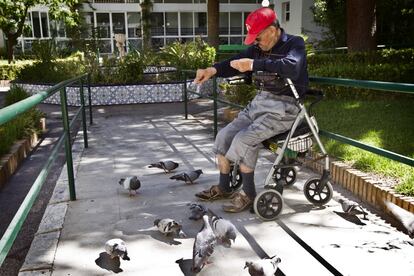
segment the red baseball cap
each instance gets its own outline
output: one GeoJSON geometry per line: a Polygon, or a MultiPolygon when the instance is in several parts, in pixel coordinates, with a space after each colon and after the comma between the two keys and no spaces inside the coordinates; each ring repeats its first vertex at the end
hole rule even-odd
{"type": "Polygon", "coordinates": [[[267,7],[262,7],[250,13],[247,18],[245,24],[248,32],[244,42],[244,44],[249,45],[253,43],[259,33],[273,23],[277,18],[275,11],[267,7]]]}

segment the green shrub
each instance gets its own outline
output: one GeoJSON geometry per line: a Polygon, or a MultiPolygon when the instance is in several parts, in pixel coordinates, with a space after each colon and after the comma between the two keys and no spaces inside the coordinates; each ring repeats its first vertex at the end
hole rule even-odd
{"type": "Polygon", "coordinates": [[[256,94],[256,91],[255,86],[247,84],[242,84],[232,85],[225,83],[226,84],[221,84],[221,87],[224,91],[224,98],[231,102],[240,105],[245,106],[253,99],[256,94]]]}
{"type": "MultiPolygon", "coordinates": [[[[39,131],[39,120],[44,114],[38,110],[33,108],[18,116],[0,127],[0,156],[8,153],[11,147],[15,141],[22,138],[27,137],[34,132],[39,131]]],[[[7,106],[19,101],[30,96],[28,93],[19,87],[13,86],[6,95],[5,101],[7,106]]]]}
{"type": "Polygon", "coordinates": [[[144,63],[143,54],[138,51],[134,51],[127,55],[119,62],[119,66],[117,72],[119,82],[124,83],[134,83],[142,81],[143,77],[144,63]]]}
{"type": "Polygon", "coordinates": [[[5,106],[8,106],[29,97],[30,95],[22,88],[18,86],[12,86],[10,90],[8,92],[5,97],[5,106]]]}
{"type": "Polygon", "coordinates": [[[178,70],[178,74],[180,74],[180,71],[184,69],[193,69],[204,68],[210,66],[214,63],[216,53],[215,48],[210,46],[199,38],[194,42],[181,43],[177,41],[171,44],[165,46],[161,51],[162,58],[165,62],[166,65],[175,66],[178,70]]]}
{"type": "Polygon", "coordinates": [[[58,60],[47,63],[41,62],[36,62],[23,68],[17,75],[18,81],[36,83],[56,83],[78,76],[82,74],[86,71],[83,63],[75,60],[58,60]]]}
{"type": "Polygon", "coordinates": [[[370,53],[331,54],[317,54],[308,56],[308,67],[310,75],[315,76],[356,79],[365,80],[372,80],[392,82],[413,82],[414,64],[414,48],[397,50],[393,49],[385,49],[370,53]]]}
{"type": "Polygon", "coordinates": [[[32,45],[32,51],[36,59],[43,63],[49,63],[55,60],[57,54],[56,47],[56,42],[52,39],[49,39],[45,40],[35,40],[32,45]]]}

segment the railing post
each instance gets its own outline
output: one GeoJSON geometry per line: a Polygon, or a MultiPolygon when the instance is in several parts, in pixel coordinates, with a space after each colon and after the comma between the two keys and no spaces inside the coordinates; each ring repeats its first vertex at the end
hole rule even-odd
{"type": "Polygon", "coordinates": [[[87,132],[86,119],[85,104],[84,95],[84,91],[83,87],[84,85],[83,76],[80,81],[80,95],[82,114],[83,135],[84,141],[84,147],[87,148],[88,148],[88,141],[87,132]]]}
{"type": "Polygon", "coordinates": [[[217,79],[215,76],[213,79],[213,100],[214,124],[214,130],[213,128],[214,138],[215,138],[217,134],[217,79]]]}
{"type": "Polygon", "coordinates": [[[91,93],[91,89],[90,85],[91,81],[90,73],[88,73],[87,81],[88,83],[88,95],[89,107],[89,111],[90,125],[94,124],[93,123],[92,110],[92,104],[91,93]]]}
{"type": "Polygon", "coordinates": [[[71,147],[71,140],[68,115],[67,104],[66,87],[63,87],[60,91],[60,95],[62,115],[64,129],[65,137],[65,144],[66,160],[68,179],[69,184],[70,200],[76,200],[76,195],[74,181],[73,167],[73,163],[71,147]]]}
{"type": "Polygon", "coordinates": [[[186,72],[183,72],[184,84],[183,98],[184,104],[185,119],[188,119],[188,103],[187,86],[187,76],[186,72]]]}

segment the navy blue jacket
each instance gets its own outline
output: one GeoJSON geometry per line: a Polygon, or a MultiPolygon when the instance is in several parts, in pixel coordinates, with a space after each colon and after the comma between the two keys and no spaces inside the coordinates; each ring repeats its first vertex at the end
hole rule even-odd
{"type": "MultiPolygon", "coordinates": [[[[282,28],[282,32],[281,37],[274,47],[268,52],[263,52],[258,46],[254,45],[251,46],[245,50],[229,59],[214,65],[217,71],[216,76],[221,77],[229,77],[237,75],[240,75],[240,72],[230,66],[230,61],[235,59],[248,58],[254,59],[253,66],[253,72],[258,71],[262,71],[276,73],[285,78],[287,77],[291,79],[301,97],[304,95],[307,89],[309,80],[308,79],[305,44],[302,37],[286,34],[282,28]]],[[[290,90],[286,90],[283,95],[293,96],[290,90]]],[[[246,72],[247,76],[251,77],[252,72],[246,72]]],[[[270,90],[272,89],[265,86],[266,90],[270,90]]]]}

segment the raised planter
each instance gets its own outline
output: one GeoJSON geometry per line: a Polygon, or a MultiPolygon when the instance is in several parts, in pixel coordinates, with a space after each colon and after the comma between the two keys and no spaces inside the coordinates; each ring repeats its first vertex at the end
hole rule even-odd
{"type": "MultiPolygon", "coordinates": [[[[368,203],[376,208],[386,212],[390,212],[384,206],[383,200],[389,201],[414,214],[414,197],[409,197],[396,193],[392,188],[382,185],[381,182],[375,180],[368,174],[352,168],[348,165],[339,161],[334,161],[330,163],[331,180],[335,183],[340,185],[359,197],[363,201],[368,203]]],[[[324,165],[321,161],[309,163],[309,167],[320,173],[323,171],[324,165]]],[[[313,158],[318,158],[319,154],[314,153],[313,158]]]]}
{"type": "MultiPolygon", "coordinates": [[[[9,154],[4,155],[0,160],[0,189],[6,184],[8,180],[13,174],[21,163],[29,154],[38,143],[39,141],[38,135],[34,132],[30,137],[20,140],[16,141],[12,147],[9,154]]],[[[42,131],[45,131],[45,120],[44,118],[40,120],[40,124],[42,131]]]]}
{"type": "MultiPolygon", "coordinates": [[[[176,83],[137,84],[127,85],[97,85],[91,86],[91,95],[92,105],[111,105],[126,104],[149,103],[183,102],[183,82],[178,82],[176,83]]],[[[52,84],[37,84],[15,83],[13,84],[21,87],[31,94],[35,94],[40,91],[44,91],[53,86],[52,84]]],[[[72,86],[67,88],[67,95],[68,105],[75,106],[80,106],[80,99],[79,86],[72,86]]],[[[60,104],[60,93],[56,93],[45,100],[43,103],[60,104]]],[[[85,97],[85,103],[89,104],[87,93],[87,86],[84,87],[85,97]]],[[[198,98],[199,96],[189,93],[187,98],[191,99],[198,98]]],[[[208,87],[205,87],[201,93],[206,93],[208,87]]]]}

